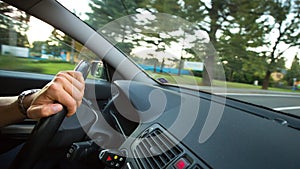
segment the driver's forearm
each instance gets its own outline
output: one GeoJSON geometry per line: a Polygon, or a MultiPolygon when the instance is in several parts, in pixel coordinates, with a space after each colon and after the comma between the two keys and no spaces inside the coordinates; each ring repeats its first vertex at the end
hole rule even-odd
{"type": "Polygon", "coordinates": [[[19,110],[18,105],[18,100],[17,102],[18,97],[16,96],[14,97],[0,97],[0,127],[6,126],[6,125],[22,121],[23,120],[26,118],[19,110]]]}

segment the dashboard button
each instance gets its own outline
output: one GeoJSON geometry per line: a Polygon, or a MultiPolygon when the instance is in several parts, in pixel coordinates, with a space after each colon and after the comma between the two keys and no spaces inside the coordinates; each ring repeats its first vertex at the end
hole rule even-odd
{"type": "Polygon", "coordinates": [[[186,169],[189,165],[190,167],[190,162],[186,159],[184,158],[180,158],[180,159],[176,161],[174,165],[175,169],[186,169]]]}

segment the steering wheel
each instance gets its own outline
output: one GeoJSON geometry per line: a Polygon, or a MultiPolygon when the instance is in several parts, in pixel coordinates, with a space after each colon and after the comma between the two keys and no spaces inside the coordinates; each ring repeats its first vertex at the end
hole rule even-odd
{"type": "MultiPolygon", "coordinates": [[[[12,163],[10,167],[10,169],[32,169],[37,161],[40,157],[58,130],[64,119],[67,113],[67,109],[64,106],[63,110],[58,113],[51,116],[40,119],[35,126],[27,140],[21,149],[12,163]]],[[[81,60],[74,70],[76,71],[80,71],[83,75],[83,76],[85,80],[89,72],[90,66],[90,64],[86,61],[81,60]]]]}

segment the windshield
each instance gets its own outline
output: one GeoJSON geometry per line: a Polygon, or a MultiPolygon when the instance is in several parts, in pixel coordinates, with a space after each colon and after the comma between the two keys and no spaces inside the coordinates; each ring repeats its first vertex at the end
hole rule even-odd
{"type": "Polygon", "coordinates": [[[299,116],[300,102],[300,69],[298,52],[300,43],[300,32],[299,28],[300,18],[300,2],[291,0],[248,1],[200,0],[172,0],[130,1],[126,0],[108,1],[101,0],[79,1],[75,3],[65,0],[58,1],[101,34],[123,52],[151,77],[160,83],[183,86],[203,90],[271,108],[282,112],[299,116]]]}

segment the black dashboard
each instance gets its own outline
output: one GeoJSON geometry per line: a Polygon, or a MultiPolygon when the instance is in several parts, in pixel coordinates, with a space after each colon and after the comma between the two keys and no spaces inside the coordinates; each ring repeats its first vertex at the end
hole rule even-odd
{"type": "Polygon", "coordinates": [[[151,168],[189,168],[193,169],[204,168],[299,168],[300,162],[297,158],[300,151],[300,145],[299,120],[289,116],[275,112],[271,110],[240,102],[223,97],[185,89],[178,91],[131,81],[117,81],[115,84],[117,92],[116,96],[111,100],[107,107],[115,117],[114,127],[122,134],[124,139],[119,149],[126,153],[128,157],[126,163],[123,168],[142,168],[146,169],[151,168]],[[285,121],[289,123],[279,123],[285,121]]]}

